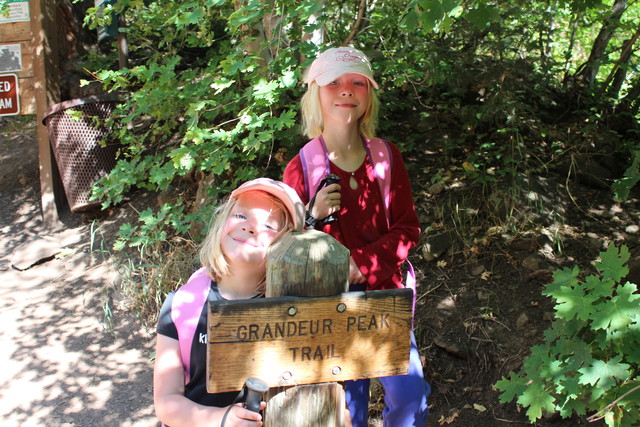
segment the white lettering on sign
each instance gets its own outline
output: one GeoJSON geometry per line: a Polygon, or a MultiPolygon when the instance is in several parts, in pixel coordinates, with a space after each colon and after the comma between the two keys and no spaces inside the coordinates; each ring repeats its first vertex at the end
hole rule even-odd
{"type": "Polygon", "coordinates": [[[20,107],[19,106],[19,100],[18,79],[16,74],[0,74],[0,116],[15,115],[19,114],[20,107]]]}

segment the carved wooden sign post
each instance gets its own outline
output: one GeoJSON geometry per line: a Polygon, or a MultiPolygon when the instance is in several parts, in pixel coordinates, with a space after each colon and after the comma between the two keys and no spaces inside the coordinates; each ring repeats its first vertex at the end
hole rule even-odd
{"type": "Polygon", "coordinates": [[[338,381],[403,374],[407,373],[410,343],[407,332],[411,323],[411,289],[345,293],[336,296],[307,298],[287,297],[241,301],[215,302],[210,309],[208,336],[210,347],[210,377],[208,390],[212,393],[240,390],[248,376],[260,378],[271,387],[338,381]]]}
{"type": "Polygon", "coordinates": [[[346,292],[348,285],[349,251],[331,236],[314,230],[289,233],[271,246],[267,259],[267,290],[265,299],[215,302],[211,304],[208,316],[208,391],[212,393],[240,390],[248,377],[259,377],[271,387],[298,386],[270,392],[265,419],[265,427],[344,426],[344,391],[337,381],[405,374],[408,370],[413,291],[406,289],[366,292],[346,292]]]}

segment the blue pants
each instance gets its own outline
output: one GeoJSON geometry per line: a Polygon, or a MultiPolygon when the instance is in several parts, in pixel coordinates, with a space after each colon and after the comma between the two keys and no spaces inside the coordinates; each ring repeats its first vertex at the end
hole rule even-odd
{"type": "MultiPolygon", "coordinates": [[[[431,390],[429,383],[424,380],[422,365],[415,338],[412,331],[411,340],[410,357],[408,375],[403,375],[378,378],[385,390],[385,407],[382,413],[384,427],[425,427],[428,413],[428,404],[427,400],[431,390]]],[[[370,379],[345,381],[346,389],[346,399],[349,409],[353,427],[368,427],[368,415],[370,379]]]]}

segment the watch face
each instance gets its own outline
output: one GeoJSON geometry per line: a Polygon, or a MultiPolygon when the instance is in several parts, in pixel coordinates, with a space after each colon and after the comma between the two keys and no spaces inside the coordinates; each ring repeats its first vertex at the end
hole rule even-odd
{"type": "Polygon", "coordinates": [[[269,388],[267,384],[263,381],[257,378],[252,377],[247,379],[245,385],[246,383],[247,389],[248,388],[255,391],[263,393],[267,392],[269,388]]]}

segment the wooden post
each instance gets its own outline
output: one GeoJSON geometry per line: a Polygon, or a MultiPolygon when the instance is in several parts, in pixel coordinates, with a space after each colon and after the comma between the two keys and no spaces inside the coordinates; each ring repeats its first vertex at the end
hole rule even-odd
{"type": "Polygon", "coordinates": [[[35,52],[33,60],[34,78],[40,168],[41,202],[43,221],[48,227],[55,227],[60,225],[56,203],[61,204],[63,197],[61,187],[56,185],[60,178],[56,180],[57,172],[51,149],[48,130],[42,121],[45,111],[51,106],[59,102],[60,98],[57,41],[57,35],[55,2],[43,0],[30,0],[32,41],[35,52]]]}
{"type": "Polygon", "coordinates": [[[56,204],[64,200],[64,196],[51,151],[47,127],[42,124],[43,114],[50,106],[58,102],[60,98],[58,66],[56,14],[56,2],[44,0],[15,0],[9,4],[9,17],[0,17],[0,46],[3,58],[15,56],[11,64],[0,64],[0,68],[8,71],[17,77],[16,94],[19,108],[10,114],[30,115],[35,114],[36,118],[39,151],[41,203],[43,221],[49,228],[60,225],[56,204]]]}
{"type": "Polygon", "coordinates": [[[247,378],[259,378],[271,388],[268,394],[265,427],[342,427],[345,423],[345,394],[339,381],[407,374],[408,369],[413,291],[409,289],[382,290],[373,292],[348,292],[349,251],[329,235],[317,231],[291,232],[273,244],[267,253],[266,298],[210,302],[208,315],[207,388],[209,394],[241,390],[247,378]]]}
{"type": "MultiPolygon", "coordinates": [[[[271,246],[267,256],[267,280],[266,297],[295,296],[311,296],[315,297],[335,295],[348,291],[349,265],[349,250],[329,235],[315,230],[289,233],[271,246]]],[[[341,427],[345,425],[345,395],[343,387],[338,382],[271,389],[268,394],[268,406],[265,416],[265,427],[341,427]]]]}

